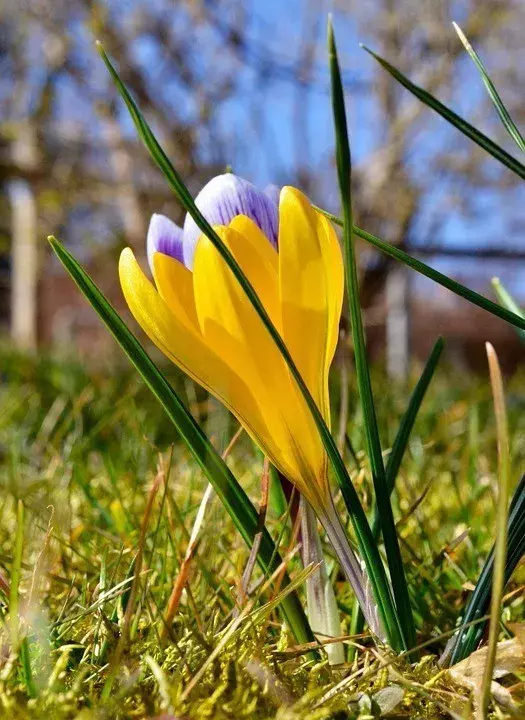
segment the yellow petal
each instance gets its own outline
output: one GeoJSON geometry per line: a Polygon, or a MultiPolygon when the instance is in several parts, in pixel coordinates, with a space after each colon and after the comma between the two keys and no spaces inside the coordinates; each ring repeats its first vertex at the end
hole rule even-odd
{"type": "MultiPolygon", "coordinates": [[[[287,476],[303,489],[301,484],[311,479],[323,462],[323,454],[316,432],[312,430],[308,411],[299,406],[296,390],[290,378],[286,364],[266,329],[233,274],[208,238],[202,236],[197,245],[194,261],[194,285],[197,314],[204,339],[243,380],[253,393],[260,411],[271,431],[271,444],[268,450],[269,457],[279,468],[288,467],[287,476]]],[[[264,295],[269,289],[261,287],[261,259],[243,251],[248,239],[232,228],[218,227],[214,228],[235,257],[243,262],[242,269],[253,286],[264,295]]]]}
{"type": "Polygon", "coordinates": [[[164,254],[157,252],[153,254],[153,272],[156,285],[160,295],[176,316],[187,326],[198,332],[198,322],[195,307],[192,272],[184,264],[173,258],[164,254]]]}
{"type": "Polygon", "coordinates": [[[281,333],[281,313],[279,299],[278,274],[278,253],[261,230],[251,219],[243,215],[238,215],[230,222],[229,227],[236,232],[224,235],[224,241],[236,260],[247,276],[275,326],[281,333]]]}
{"type": "Polygon", "coordinates": [[[344,267],[341,249],[335,230],[329,220],[319,212],[315,210],[318,236],[320,241],[324,269],[326,276],[328,314],[327,318],[328,328],[328,333],[326,355],[326,361],[327,375],[337,346],[344,291],[344,267]]]}
{"type": "Polygon", "coordinates": [[[337,340],[339,318],[341,309],[342,267],[339,246],[333,229],[318,212],[314,210],[305,196],[294,188],[286,187],[281,191],[279,213],[279,277],[284,339],[311,393],[328,424],[330,420],[328,388],[328,373],[337,340]]]}
{"type": "MultiPolygon", "coordinates": [[[[176,288],[187,282],[189,276],[182,271],[183,266],[171,258],[158,254],[154,256],[155,272],[172,306],[168,305],[142,271],[129,247],[120,254],[119,272],[122,289],[129,308],[138,323],[149,337],[166,356],[192,378],[221,400],[224,405],[233,412],[254,439],[262,438],[262,443],[268,442],[269,431],[249,388],[237,374],[204,342],[197,324],[191,322],[191,308],[184,307],[177,295],[176,288]]],[[[187,296],[188,286],[182,288],[183,296],[187,296]]]]}

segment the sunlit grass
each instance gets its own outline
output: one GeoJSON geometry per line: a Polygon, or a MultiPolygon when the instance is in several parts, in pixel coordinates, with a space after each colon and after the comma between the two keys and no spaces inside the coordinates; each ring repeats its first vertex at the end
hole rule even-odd
{"type": "MultiPolygon", "coordinates": [[[[401,546],[420,643],[432,640],[419,664],[411,668],[401,657],[390,672],[379,665],[395,656],[379,655],[368,637],[358,638],[353,670],[344,668],[350,680],[339,686],[343,673],[313,659],[286,634],[274,610],[263,611],[276,592],[273,584],[257,599],[261,574],[255,569],[247,598],[240,594],[240,583],[249,552],[217,499],[208,506],[186,588],[170,631],[164,634],[163,618],[206,484],[144,386],[128,370],[108,366],[90,370],[72,361],[22,357],[4,349],[1,354],[0,425],[2,520],[0,531],[0,590],[4,619],[0,687],[0,717],[76,718],[84,707],[84,717],[154,717],[166,711],[176,717],[321,718],[355,716],[372,702],[356,694],[363,691],[371,698],[384,687],[400,686],[405,694],[394,712],[403,717],[439,717],[444,708],[457,708],[468,694],[438,672],[437,659],[447,640],[439,636],[453,629],[495,537],[494,488],[497,472],[497,451],[490,386],[485,377],[478,380],[439,370],[421,409],[393,498],[401,546]],[[27,637],[27,649],[18,658],[10,651],[7,612],[17,541],[23,540],[19,593],[20,619],[17,638],[27,637]],[[144,533],[142,568],[131,594],[141,530],[153,486],[156,490],[144,533]],[[254,598],[260,614],[249,614],[232,630],[236,607],[243,611],[254,598]],[[16,518],[19,498],[25,505],[24,535],[17,531],[16,518]],[[220,642],[224,644],[195,686],[190,685],[220,642]],[[129,637],[114,663],[124,623],[129,622],[129,637]]],[[[236,423],[202,392],[186,394],[184,383],[176,373],[172,378],[221,451],[236,431],[236,423]]],[[[406,405],[406,389],[385,384],[382,370],[372,375],[373,387],[381,398],[377,411],[383,448],[390,448],[406,405]]],[[[227,460],[255,505],[259,503],[262,460],[245,437],[241,437],[227,460]]],[[[519,397],[524,378],[515,377],[507,392],[512,465],[519,468],[525,453],[523,400],[519,397]]],[[[290,528],[269,508],[268,525],[293,578],[301,577],[298,558],[289,556],[290,528]]],[[[504,623],[523,619],[523,598],[514,592],[524,580],[522,567],[505,590],[504,623]]],[[[373,492],[367,475],[348,458],[347,465],[366,510],[371,514],[373,492]]],[[[362,420],[354,400],[347,429],[360,461],[365,462],[362,420]]],[[[346,633],[349,626],[352,597],[336,567],[332,567],[346,633]]]]}

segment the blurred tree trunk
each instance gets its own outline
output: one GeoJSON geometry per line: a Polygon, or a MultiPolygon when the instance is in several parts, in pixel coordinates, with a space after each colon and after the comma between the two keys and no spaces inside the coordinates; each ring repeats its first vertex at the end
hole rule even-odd
{"type": "Polygon", "coordinates": [[[409,270],[404,266],[400,264],[392,267],[387,277],[385,290],[386,300],[386,354],[388,375],[393,379],[403,380],[407,378],[409,367],[410,341],[409,294],[409,270]]]}
{"type": "MultiPolygon", "coordinates": [[[[11,336],[15,346],[29,350],[35,350],[37,343],[37,303],[38,281],[38,242],[37,227],[38,217],[36,199],[30,182],[22,179],[16,179],[10,182],[9,193],[11,206],[12,238],[11,271],[11,336]]],[[[37,165],[37,158],[34,129],[29,125],[22,128],[13,144],[13,158],[18,165],[31,172],[37,165]]]]}

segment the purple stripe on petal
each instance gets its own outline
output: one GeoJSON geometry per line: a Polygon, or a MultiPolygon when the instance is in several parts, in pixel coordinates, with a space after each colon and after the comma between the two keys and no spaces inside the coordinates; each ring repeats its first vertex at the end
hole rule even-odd
{"type": "MultiPolygon", "coordinates": [[[[278,220],[278,206],[266,195],[249,182],[230,173],[215,177],[200,191],[195,200],[196,204],[210,224],[228,225],[233,218],[238,215],[246,215],[254,221],[273,244],[277,248],[278,220]]],[[[191,216],[187,214],[184,225],[183,245],[184,261],[187,267],[192,268],[196,242],[202,233],[191,216]]]]}
{"type": "Polygon", "coordinates": [[[153,214],[150,221],[147,237],[147,256],[151,272],[153,273],[153,253],[159,252],[172,257],[183,263],[183,230],[163,214],[153,214]]]}

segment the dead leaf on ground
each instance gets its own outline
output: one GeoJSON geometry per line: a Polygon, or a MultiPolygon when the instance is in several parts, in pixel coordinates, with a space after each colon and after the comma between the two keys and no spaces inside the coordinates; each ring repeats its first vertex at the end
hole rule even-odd
{"type": "MultiPolygon", "coordinates": [[[[491,690],[494,697],[501,705],[510,709],[514,706],[511,694],[503,685],[495,681],[508,675],[516,673],[525,669],[525,623],[511,627],[516,637],[498,643],[491,690]]],[[[453,666],[448,671],[449,676],[457,683],[473,691],[476,697],[482,685],[487,657],[488,648],[486,646],[473,653],[469,657],[453,666]]]]}

